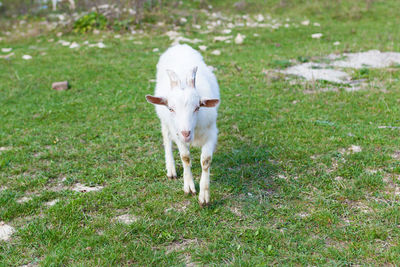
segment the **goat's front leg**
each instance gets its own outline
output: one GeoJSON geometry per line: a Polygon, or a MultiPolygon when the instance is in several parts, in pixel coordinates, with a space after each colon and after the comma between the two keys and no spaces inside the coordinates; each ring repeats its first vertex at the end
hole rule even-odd
{"type": "Polygon", "coordinates": [[[163,140],[165,152],[165,157],[167,173],[168,178],[172,179],[177,177],[173,155],[172,148],[172,141],[170,136],[169,131],[166,125],[162,123],[162,130],[163,140]]]}
{"type": "Polygon", "coordinates": [[[210,200],[210,168],[213,154],[216,143],[216,136],[213,138],[202,147],[201,157],[202,175],[201,173],[200,185],[199,202],[201,206],[205,206],[205,205],[209,204],[210,200]]]}
{"type": "Polygon", "coordinates": [[[191,163],[189,147],[185,144],[177,141],[177,145],[180,153],[180,156],[182,160],[184,171],[183,170],[184,186],[184,190],[185,194],[189,194],[190,192],[193,196],[196,192],[193,177],[191,170],[191,163]]]}

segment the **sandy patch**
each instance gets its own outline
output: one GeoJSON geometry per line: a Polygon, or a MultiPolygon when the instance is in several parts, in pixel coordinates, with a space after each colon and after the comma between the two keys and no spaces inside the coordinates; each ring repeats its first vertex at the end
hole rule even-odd
{"type": "Polygon", "coordinates": [[[125,214],[121,215],[115,218],[115,220],[121,223],[129,225],[137,221],[139,219],[135,216],[130,214],[125,214]]]}
{"type": "Polygon", "coordinates": [[[343,71],[337,70],[332,68],[328,68],[326,64],[321,64],[309,62],[290,67],[285,70],[281,71],[282,73],[287,74],[293,75],[300,76],[310,81],[315,80],[324,80],[336,83],[340,83],[343,84],[348,83],[351,79],[350,75],[343,71]]]}
{"type": "Polygon", "coordinates": [[[396,151],[392,154],[392,158],[396,160],[400,160],[400,151],[396,151]]]}
{"type": "Polygon", "coordinates": [[[185,249],[189,246],[193,244],[197,244],[199,243],[197,239],[186,239],[182,240],[176,241],[172,243],[166,247],[167,251],[166,253],[168,254],[173,252],[180,251],[184,250],[185,249]]]}
{"type": "Polygon", "coordinates": [[[237,207],[231,207],[229,208],[232,213],[240,217],[242,216],[241,210],[237,207]]]}
{"type": "Polygon", "coordinates": [[[378,129],[387,129],[400,130],[400,126],[378,126],[378,129]]]}
{"type": "Polygon", "coordinates": [[[177,203],[176,203],[171,207],[164,210],[164,213],[167,213],[171,211],[184,212],[185,212],[188,207],[190,206],[191,202],[189,200],[185,200],[185,201],[177,203]]]}
{"type": "MultiPolygon", "coordinates": [[[[394,64],[400,64],[400,53],[394,52],[381,52],[378,50],[369,50],[371,51],[356,53],[344,53],[345,59],[332,62],[330,65],[345,68],[353,68],[358,69],[366,67],[375,68],[383,68],[392,66],[394,64]]],[[[334,55],[330,57],[335,57],[334,55]]]]}
{"type": "Polygon", "coordinates": [[[192,261],[191,255],[189,254],[185,254],[184,256],[184,260],[186,267],[191,267],[200,266],[200,265],[192,261]]]}
{"type": "Polygon", "coordinates": [[[213,38],[214,42],[219,41],[225,41],[231,39],[232,39],[233,36],[229,35],[231,36],[216,36],[213,38]]]}
{"type": "Polygon", "coordinates": [[[378,50],[369,50],[371,51],[356,53],[346,53],[339,55],[332,54],[325,57],[325,59],[330,63],[324,63],[308,62],[289,67],[286,69],[279,72],[286,74],[299,76],[304,78],[309,81],[319,80],[323,80],[331,82],[350,85],[353,87],[351,91],[360,90],[357,85],[361,83],[361,81],[352,81],[350,75],[343,70],[346,68],[358,69],[365,68],[384,68],[392,66],[394,64],[400,64],[400,53],[394,52],[381,52],[378,50]]]}
{"type": "Polygon", "coordinates": [[[49,201],[44,204],[49,207],[53,206],[60,201],[58,200],[60,199],[56,199],[49,201]]]}
{"type": "Polygon", "coordinates": [[[373,211],[369,206],[364,203],[360,201],[353,201],[355,202],[350,202],[348,203],[349,207],[357,210],[365,214],[370,213],[373,211]]]}
{"type": "Polygon", "coordinates": [[[25,196],[21,198],[16,201],[16,202],[21,204],[24,203],[28,202],[32,200],[32,197],[28,196],[25,196]]]}
{"type": "Polygon", "coordinates": [[[72,188],[73,191],[84,193],[86,192],[99,191],[103,189],[105,187],[101,186],[97,186],[91,187],[83,185],[84,184],[76,183],[72,188]]]}
{"type": "Polygon", "coordinates": [[[15,229],[9,225],[5,224],[2,220],[0,223],[0,240],[6,241],[10,239],[11,235],[15,232],[15,229]]]}
{"type": "Polygon", "coordinates": [[[64,185],[64,183],[67,179],[67,177],[65,176],[60,176],[59,178],[55,180],[50,182],[47,187],[48,192],[49,191],[56,192],[60,192],[60,191],[69,189],[68,187],[64,185]]]}
{"type": "Polygon", "coordinates": [[[346,149],[342,148],[338,150],[339,153],[343,155],[347,155],[356,153],[360,153],[362,150],[363,149],[359,146],[355,145],[351,145],[350,147],[346,149]]]}

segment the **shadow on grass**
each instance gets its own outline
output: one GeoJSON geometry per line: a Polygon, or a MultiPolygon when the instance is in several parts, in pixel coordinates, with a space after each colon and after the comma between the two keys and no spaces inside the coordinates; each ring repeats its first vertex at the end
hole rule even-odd
{"type": "Polygon", "coordinates": [[[245,144],[239,144],[236,146],[231,148],[231,151],[221,151],[217,153],[213,159],[212,171],[213,175],[213,182],[218,183],[229,190],[233,195],[247,195],[256,196],[264,198],[276,191],[277,186],[272,178],[274,174],[278,172],[278,165],[271,159],[268,147],[264,146],[252,146],[245,144]]]}

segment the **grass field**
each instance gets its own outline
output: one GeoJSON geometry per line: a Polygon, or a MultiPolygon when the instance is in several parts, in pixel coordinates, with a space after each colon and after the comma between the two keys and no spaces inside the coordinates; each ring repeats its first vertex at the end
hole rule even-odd
{"type": "MultiPolygon", "coordinates": [[[[208,33],[201,33],[209,20],[218,20],[202,13],[196,18],[201,30],[191,27],[191,16],[177,31],[187,38],[204,40],[191,46],[207,45],[203,53],[206,63],[214,67],[220,86],[222,102],[219,111],[219,140],[211,170],[211,206],[200,209],[196,197],[183,195],[183,179],[168,180],[164,168],[164,154],[159,122],[153,107],[145,101],[145,94],[153,93],[156,65],[159,56],[171,43],[165,32],[171,29],[168,25],[133,35],[102,32],[98,35],[65,34],[59,38],[52,32],[34,37],[0,41],[0,48],[12,47],[15,54],[8,60],[0,58],[0,220],[16,229],[9,240],[0,242],[0,266],[19,266],[23,264],[89,266],[137,265],[141,266],[252,265],[396,265],[400,258],[400,148],[399,129],[379,128],[379,126],[400,126],[400,67],[359,71],[348,70],[356,78],[366,79],[367,86],[359,91],[347,92],[345,86],[326,82],[307,82],[292,77],[288,79],[274,72],[298,60],[317,59],[331,53],[355,52],[375,49],[400,52],[399,1],[298,1],[283,1],[252,1],[246,11],[234,11],[231,1],[222,1],[213,7],[229,18],[249,12],[251,17],[260,13],[289,26],[276,29],[257,27],[235,27],[229,35],[240,33],[246,36],[242,45],[212,41],[225,28],[225,22],[208,33]],[[51,82],[70,81],[71,90],[59,92],[51,89],[51,82]],[[78,192],[72,190],[78,184],[103,187],[98,191],[78,192]],[[80,44],[79,48],[71,49],[58,43],[59,39],[80,44]],[[82,42],[98,43],[101,39],[106,48],[89,47],[82,42]],[[117,220],[122,215],[130,216],[131,222],[127,224],[117,220]],[[322,39],[310,38],[313,33],[323,33],[322,39]],[[33,59],[23,60],[22,55],[31,55],[33,59]],[[218,48],[222,55],[211,54],[218,48]],[[300,23],[310,19],[309,26],[300,23]]],[[[192,147],[193,169],[197,189],[200,172],[199,150],[192,147]]],[[[183,174],[176,150],[178,177],[183,174]]],[[[186,13],[196,12],[187,6],[186,13]]]]}

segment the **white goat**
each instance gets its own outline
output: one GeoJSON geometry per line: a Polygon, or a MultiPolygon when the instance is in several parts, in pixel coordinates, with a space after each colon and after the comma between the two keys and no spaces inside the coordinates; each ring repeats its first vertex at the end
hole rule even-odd
{"type": "Polygon", "coordinates": [[[161,57],[157,65],[157,81],[155,91],[155,96],[146,95],[147,101],[156,105],[156,112],[160,119],[164,145],[167,174],[168,178],[177,178],[172,149],[172,140],[177,144],[183,164],[184,192],[188,194],[195,194],[196,192],[192,174],[189,148],[191,144],[195,146],[201,147],[201,160],[202,172],[200,182],[199,202],[202,207],[210,202],[209,179],[211,162],[217,139],[218,130],[216,125],[217,111],[219,104],[219,87],[215,76],[210,69],[204,62],[200,53],[187,45],[175,45],[167,50],[161,57]]]}

